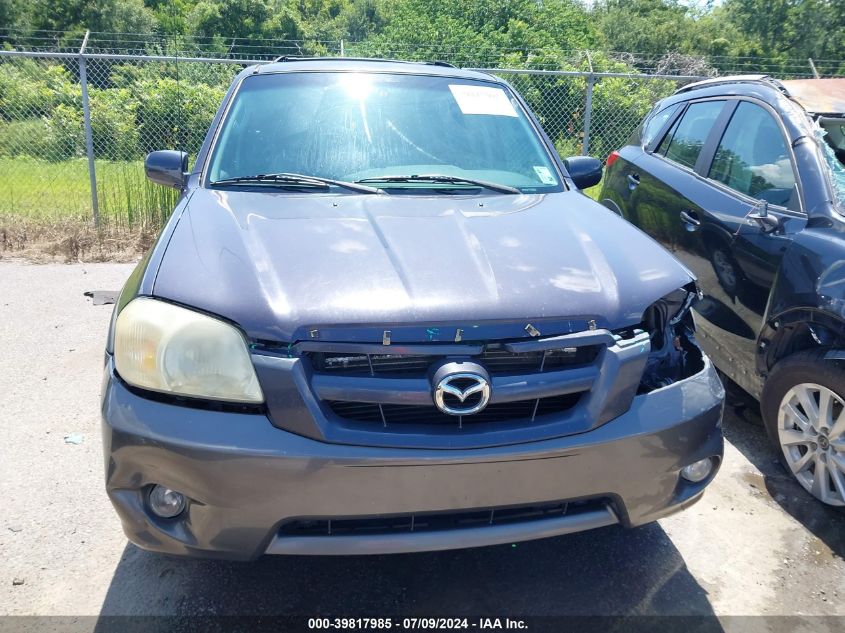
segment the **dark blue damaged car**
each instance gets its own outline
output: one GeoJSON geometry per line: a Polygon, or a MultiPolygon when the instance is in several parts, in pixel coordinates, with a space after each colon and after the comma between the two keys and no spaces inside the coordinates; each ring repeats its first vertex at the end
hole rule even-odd
{"type": "Polygon", "coordinates": [[[713,78],[685,86],[656,105],[627,145],[609,157],[600,201],[659,240],[698,275],[703,296],[693,310],[702,346],[724,374],[758,400],[768,435],[784,467],[804,489],[826,505],[845,508],[845,78],[808,79],[779,81],[762,74],[713,78]]]}
{"type": "Polygon", "coordinates": [[[682,509],[699,500],[721,462],[723,387],[695,340],[690,309],[699,296],[693,275],[647,235],[578,191],[601,178],[599,161],[581,156],[562,161],[519,95],[497,77],[442,65],[342,60],[288,60],[244,70],[234,81],[189,172],[186,154],[154,151],[145,161],[149,179],[181,190],[179,202],[155,246],[137,267],[118,298],[108,339],[102,397],[107,490],[130,540],[144,549],[173,554],[249,559],[265,554],[345,554],[407,552],[508,543],[612,525],[638,526],[682,509]]]}

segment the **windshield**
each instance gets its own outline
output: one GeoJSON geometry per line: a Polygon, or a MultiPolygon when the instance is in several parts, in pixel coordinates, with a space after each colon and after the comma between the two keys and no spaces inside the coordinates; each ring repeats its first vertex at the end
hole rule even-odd
{"type": "Polygon", "coordinates": [[[827,163],[832,185],[840,206],[845,206],[845,118],[826,118],[819,121],[821,127],[824,144],[822,148],[827,163]]]}
{"type": "Polygon", "coordinates": [[[225,118],[210,162],[209,182],[263,174],[292,173],[350,182],[365,180],[383,188],[433,188],[453,190],[475,186],[459,178],[514,187],[524,192],[560,190],[559,179],[548,154],[516,99],[504,88],[494,83],[445,77],[353,72],[313,72],[258,75],[244,79],[225,118]],[[376,182],[382,176],[448,175],[454,179],[393,181],[383,185],[376,182]]]}

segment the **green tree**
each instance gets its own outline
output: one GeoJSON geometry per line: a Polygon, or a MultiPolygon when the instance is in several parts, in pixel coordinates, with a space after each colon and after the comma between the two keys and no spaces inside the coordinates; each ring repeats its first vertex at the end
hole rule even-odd
{"type": "Polygon", "coordinates": [[[350,41],[355,42],[362,41],[383,29],[385,25],[385,17],[380,0],[355,0],[348,3],[345,9],[338,17],[343,26],[343,30],[350,41]]]}
{"type": "Polygon", "coordinates": [[[18,4],[18,0],[0,0],[0,25],[3,25],[2,28],[15,28],[21,17],[22,11],[18,4]]]}
{"type": "Polygon", "coordinates": [[[841,58],[845,52],[845,8],[840,0],[727,0],[719,13],[726,22],[734,26],[746,37],[745,48],[736,50],[739,54],[755,54],[768,57],[799,58],[815,57],[820,58],[841,58]]]}
{"type": "Polygon", "coordinates": [[[143,0],[32,0],[28,5],[30,12],[28,22],[33,28],[60,31],[79,31],[88,29],[94,32],[127,33],[149,33],[155,30],[156,24],[154,13],[144,5],[143,0]]]}
{"type": "Polygon", "coordinates": [[[188,31],[195,36],[218,38],[224,51],[255,55],[285,52],[296,54],[312,54],[330,52],[322,43],[326,40],[338,40],[348,38],[347,27],[354,24],[359,34],[365,35],[371,31],[362,21],[369,15],[364,2],[363,9],[354,9],[349,0],[201,0],[190,8],[186,21],[188,31]],[[278,44],[284,40],[292,41],[289,51],[279,51],[278,44]]]}
{"type": "Polygon", "coordinates": [[[208,37],[219,35],[229,38],[262,39],[269,35],[266,23],[273,14],[273,8],[264,0],[201,0],[191,9],[188,20],[192,33],[208,37]]]}
{"type": "Polygon", "coordinates": [[[725,20],[714,18],[717,12],[698,10],[676,0],[601,0],[593,6],[592,14],[597,19],[606,50],[621,51],[639,54],[646,58],[663,56],[669,53],[700,54],[722,54],[726,52],[726,43],[737,41],[741,34],[725,20]]]}
{"type": "Polygon", "coordinates": [[[528,64],[536,57],[563,50],[594,47],[601,39],[584,8],[574,0],[547,0],[541,3],[533,0],[466,0],[462,3],[451,0],[399,0],[382,5],[384,27],[364,44],[362,52],[415,59],[442,59],[458,64],[471,65],[475,64],[496,65],[506,61],[511,64],[528,64]]]}
{"type": "Polygon", "coordinates": [[[195,0],[145,0],[145,5],[152,10],[160,32],[169,35],[184,34],[188,32],[188,15],[195,4],[195,0]]]}

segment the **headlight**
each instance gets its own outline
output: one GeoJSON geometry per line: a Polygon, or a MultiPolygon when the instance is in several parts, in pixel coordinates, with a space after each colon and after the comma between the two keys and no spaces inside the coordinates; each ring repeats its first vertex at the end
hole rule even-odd
{"type": "Polygon", "coordinates": [[[134,386],[155,391],[216,400],[252,403],[263,403],[263,395],[250,359],[245,339],[239,330],[227,323],[200,313],[150,298],[136,298],[119,313],[115,326],[114,353],[116,370],[123,380],[134,386]]]}
{"type": "Polygon", "coordinates": [[[695,342],[693,323],[690,313],[690,308],[699,295],[694,283],[666,295],[650,306],[643,315],[643,326],[649,333],[651,341],[651,349],[640,386],[640,393],[664,387],[695,374],[704,367],[702,353],[695,342]]]}
{"type": "Polygon", "coordinates": [[[697,295],[694,288],[685,287],[671,292],[650,306],[643,315],[643,326],[650,334],[652,341],[652,349],[661,349],[665,344],[664,335],[671,332],[671,328],[683,319],[687,314],[697,295]]]}

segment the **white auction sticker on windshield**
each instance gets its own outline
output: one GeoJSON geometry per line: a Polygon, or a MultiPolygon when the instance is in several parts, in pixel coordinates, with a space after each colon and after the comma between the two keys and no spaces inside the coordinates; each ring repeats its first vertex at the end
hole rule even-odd
{"type": "Polygon", "coordinates": [[[538,177],[543,184],[552,185],[556,184],[556,180],[549,169],[544,166],[534,166],[533,168],[538,177]]]}
{"type": "Polygon", "coordinates": [[[462,113],[470,115],[474,114],[517,117],[517,113],[504,90],[500,88],[475,86],[463,84],[451,85],[448,85],[462,113]]]}

